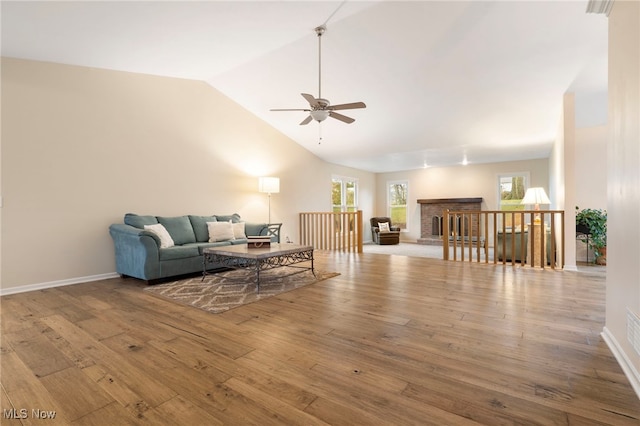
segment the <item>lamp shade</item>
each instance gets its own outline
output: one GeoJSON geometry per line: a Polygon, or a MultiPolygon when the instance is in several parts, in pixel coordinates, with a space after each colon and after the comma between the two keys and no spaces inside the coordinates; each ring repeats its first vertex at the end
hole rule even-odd
{"type": "Polygon", "coordinates": [[[259,177],[259,181],[258,184],[259,188],[259,192],[266,193],[279,193],[279,182],[280,182],[278,177],[259,177]]]}
{"type": "Polygon", "coordinates": [[[535,205],[544,204],[550,204],[550,201],[543,187],[535,187],[527,189],[524,197],[521,202],[521,204],[531,204],[535,205]]]}

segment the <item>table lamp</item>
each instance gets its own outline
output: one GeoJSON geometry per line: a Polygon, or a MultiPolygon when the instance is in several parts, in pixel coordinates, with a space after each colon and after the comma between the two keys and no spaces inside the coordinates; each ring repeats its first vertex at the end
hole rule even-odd
{"type": "MultiPolygon", "coordinates": [[[[540,204],[550,204],[550,201],[543,187],[534,187],[527,189],[524,197],[521,202],[521,204],[533,204],[536,211],[540,210],[540,204]]],[[[536,214],[534,219],[534,223],[540,223],[540,215],[536,214]]]]}

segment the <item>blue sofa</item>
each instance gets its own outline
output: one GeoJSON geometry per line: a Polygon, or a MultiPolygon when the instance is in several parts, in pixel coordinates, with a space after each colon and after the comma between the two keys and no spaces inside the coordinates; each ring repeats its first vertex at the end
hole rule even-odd
{"type": "MultiPolygon", "coordinates": [[[[242,222],[239,214],[203,216],[189,215],[173,217],[149,216],[127,213],[124,218],[124,224],[110,224],[109,231],[114,243],[115,249],[116,271],[121,275],[141,279],[151,283],[166,278],[203,271],[203,252],[205,248],[247,243],[247,238],[230,239],[225,241],[209,242],[209,234],[207,222],[227,222],[238,223],[242,222]],[[161,248],[160,238],[156,234],[145,229],[145,225],[162,224],[175,244],[171,247],[161,248]]],[[[273,242],[279,242],[280,223],[275,226],[269,224],[244,222],[244,228],[246,236],[270,236],[273,242]]],[[[215,264],[209,269],[216,269],[215,264]]]]}

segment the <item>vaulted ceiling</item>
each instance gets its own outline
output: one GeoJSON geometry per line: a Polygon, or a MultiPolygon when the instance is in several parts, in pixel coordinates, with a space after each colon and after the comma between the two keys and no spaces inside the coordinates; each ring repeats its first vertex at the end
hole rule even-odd
{"type": "Polygon", "coordinates": [[[606,93],[607,77],[607,17],[586,13],[586,1],[566,1],[216,1],[194,2],[2,2],[2,55],[5,56],[191,79],[203,80],[326,161],[375,172],[395,171],[460,163],[465,157],[471,164],[547,157],[558,129],[564,92],[606,93]],[[306,112],[271,112],[271,108],[308,108],[301,92],[318,96],[318,40],[313,28],[326,23],[327,30],[322,39],[322,96],[335,104],[364,101],[368,108],[340,112],[357,120],[350,125],[331,118],[301,126],[306,112]]]}

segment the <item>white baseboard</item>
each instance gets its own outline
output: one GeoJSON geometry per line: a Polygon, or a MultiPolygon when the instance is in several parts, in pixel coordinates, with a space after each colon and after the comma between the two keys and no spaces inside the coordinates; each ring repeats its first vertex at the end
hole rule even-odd
{"type": "Polygon", "coordinates": [[[640,400],[640,374],[631,362],[618,343],[616,339],[606,326],[605,326],[601,335],[616,358],[626,376],[629,380],[631,385],[640,400]]]}
{"type": "Polygon", "coordinates": [[[110,273],[74,278],[63,280],[40,283],[8,288],[0,288],[0,296],[20,293],[56,287],[77,284],[108,279],[121,277],[120,275],[114,272],[110,273]]]}

